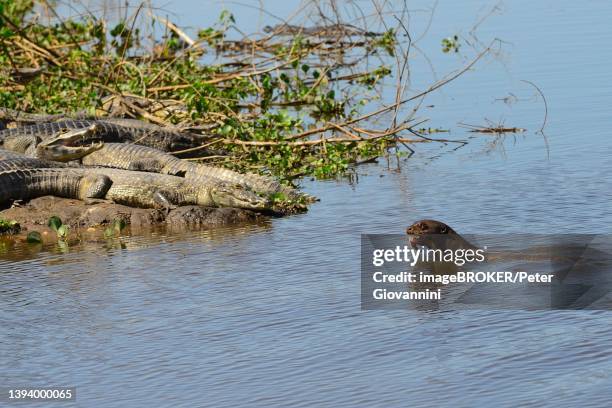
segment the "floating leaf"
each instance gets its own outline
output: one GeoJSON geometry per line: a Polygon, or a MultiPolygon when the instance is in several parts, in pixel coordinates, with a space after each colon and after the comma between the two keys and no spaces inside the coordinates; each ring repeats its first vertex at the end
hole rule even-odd
{"type": "Polygon", "coordinates": [[[56,216],[53,216],[49,218],[48,222],[48,226],[55,231],[58,232],[58,229],[62,226],[62,222],[60,218],[56,216]]]}
{"type": "Polygon", "coordinates": [[[42,238],[41,234],[37,231],[32,231],[30,232],[29,232],[26,238],[26,241],[29,243],[42,243],[42,238]]]}
{"type": "Polygon", "coordinates": [[[126,227],[126,222],[122,219],[115,219],[104,231],[104,235],[107,239],[114,236],[120,234],[122,230],[126,227]]]}
{"type": "Polygon", "coordinates": [[[8,220],[0,219],[0,234],[5,233],[14,234],[18,233],[21,229],[20,224],[13,220],[8,220]]]}
{"type": "Polygon", "coordinates": [[[62,240],[59,240],[57,243],[58,249],[59,249],[61,253],[65,253],[69,252],[69,244],[62,240]]]}
{"type": "Polygon", "coordinates": [[[108,227],[104,230],[104,234],[105,238],[109,238],[113,236],[115,232],[113,228],[112,227],[108,227]]]}
{"type": "Polygon", "coordinates": [[[121,219],[115,219],[112,225],[115,232],[120,233],[126,226],[125,220],[121,219]]]}
{"type": "Polygon", "coordinates": [[[67,238],[69,226],[65,225],[61,225],[57,230],[57,234],[58,238],[63,239],[67,238]]]}

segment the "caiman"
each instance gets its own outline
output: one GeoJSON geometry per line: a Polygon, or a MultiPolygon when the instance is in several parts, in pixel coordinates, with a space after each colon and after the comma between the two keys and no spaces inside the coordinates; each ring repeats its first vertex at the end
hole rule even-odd
{"type": "Polygon", "coordinates": [[[106,198],[120,204],[137,207],[152,208],[191,205],[218,207],[233,207],[260,211],[270,209],[271,205],[269,200],[239,186],[221,182],[212,182],[208,179],[187,179],[174,176],[151,173],[105,168],[87,168],[81,170],[87,173],[102,174],[107,176],[111,179],[113,184],[106,194],[106,198]]]}
{"type": "Polygon", "coordinates": [[[30,157],[34,157],[63,162],[80,158],[83,164],[89,166],[98,166],[158,173],[183,177],[190,179],[200,179],[204,177],[229,183],[241,185],[259,194],[271,196],[281,195],[294,207],[317,200],[315,198],[283,185],[275,179],[251,173],[244,174],[223,168],[204,165],[183,160],[154,148],[139,145],[122,143],[95,143],[98,124],[93,124],[87,128],[71,130],[43,140],[34,136],[23,136],[5,141],[5,148],[10,150],[24,153],[30,157]],[[71,146],[80,141],[82,143],[92,142],[91,146],[71,146]]]}
{"type": "Polygon", "coordinates": [[[306,204],[316,199],[289,187],[284,186],[274,179],[254,174],[243,174],[227,169],[188,162],[154,148],[126,143],[95,143],[99,129],[102,125],[97,120],[87,127],[57,131],[54,135],[42,138],[33,132],[7,138],[4,143],[4,148],[33,157],[65,162],[81,158],[86,166],[97,166],[153,172],[182,177],[194,183],[210,185],[217,184],[225,190],[251,190],[255,194],[267,197],[273,204],[265,208],[275,212],[285,214],[306,211],[306,204]],[[73,146],[83,143],[87,146],[73,146]]]}
{"type": "MultiPolygon", "coordinates": [[[[242,185],[258,193],[268,195],[282,194],[289,200],[309,202],[315,199],[294,189],[283,185],[275,179],[251,173],[244,174],[228,169],[189,162],[153,148],[138,145],[128,144],[105,143],[101,148],[94,148],[82,158],[82,164],[90,166],[101,166],[132,170],[153,172],[184,177],[188,179],[210,177],[226,182],[242,185]]],[[[50,156],[53,148],[48,148],[50,156]]]]}
{"type": "Polygon", "coordinates": [[[26,200],[47,195],[51,195],[68,198],[83,199],[104,197],[110,188],[112,183],[108,176],[97,173],[86,172],[77,169],[49,168],[38,168],[23,166],[22,159],[13,157],[0,160],[0,204],[6,204],[18,200],[26,200]]]}
{"type": "Polygon", "coordinates": [[[4,149],[10,151],[24,154],[25,156],[33,158],[42,158],[54,161],[65,162],[77,160],[90,153],[103,147],[103,142],[93,143],[89,146],[73,146],[83,140],[94,138],[99,127],[96,123],[87,127],[78,129],[68,129],[59,132],[52,137],[43,140],[38,136],[34,134],[8,138],[3,145],[4,149]]]}
{"type": "Polygon", "coordinates": [[[55,114],[31,113],[8,108],[0,107],[0,121],[11,122],[19,124],[29,124],[45,122],[52,122],[64,119],[76,119],[80,120],[91,119],[96,119],[93,115],[85,111],[81,111],[71,114],[55,114]]]}
{"type": "Polygon", "coordinates": [[[168,152],[184,150],[200,146],[209,139],[209,137],[162,127],[137,120],[128,119],[82,120],[65,119],[59,121],[33,124],[28,126],[0,130],[0,146],[9,143],[20,143],[19,139],[36,137],[42,140],[53,137],[59,132],[66,129],[80,129],[96,125],[96,136],[98,141],[114,143],[133,143],[151,147],[168,152]]]}
{"type": "MultiPolygon", "coordinates": [[[[91,178],[106,180],[110,185],[103,193],[91,197],[108,199],[117,203],[136,207],[151,208],[171,208],[175,206],[192,205],[241,208],[261,211],[270,209],[271,205],[269,200],[239,186],[216,181],[212,182],[206,178],[187,179],[168,175],[103,168],[92,168],[72,167],[66,164],[22,156],[16,153],[0,150],[0,163],[8,170],[15,172],[28,172],[61,175],[65,172],[67,180],[72,177],[78,180],[91,178]]],[[[28,179],[12,179],[16,189],[27,189],[28,184],[32,182],[28,179]]],[[[11,200],[34,198],[26,194],[12,194],[11,200]]],[[[58,195],[64,197],[67,195],[56,194],[54,189],[44,194],[35,195],[58,195]]],[[[88,196],[82,194],[72,198],[84,198],[88,196]]]]}

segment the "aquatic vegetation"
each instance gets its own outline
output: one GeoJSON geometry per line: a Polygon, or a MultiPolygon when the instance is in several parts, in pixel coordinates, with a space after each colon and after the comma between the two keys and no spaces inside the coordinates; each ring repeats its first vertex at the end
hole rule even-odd
{"type": "Polygon", "coordinates": [[[37,231],[30,231],[27,236],[26,238],[26,242],[29,243],[35,244],[39,244],[43,242],[42,235],[37,231]]]}
{"type": "Polygon", "coordinates": [[[13,220],[10,220],[0,219],[0,235],[3,234],[15,234],[19,233],[21,229],[20,224],[13,220]]]}
{"type": "Polygon", "coordinates": [[[68,225],[63,224],[62,220],[56,216],[52,216],[48,221],[48,227],[55,231],[57,235],[58,240],[63,241],[67,238],[69,229],[68,225]]]}
{"type": "Polygon", "coordinates": [[[459,52],[461,45],[459,41],[459,37],[457,35],[453,35],[455,36],[444,38],[442,41],[442,50],[444,53],[448,53],[451,51],[455,52],[455,53],[459,52]]]}
{"type": "MultiPolygon", "coordinates": [[[[344,23],[341,15],[336,19],[339,23],[330,25],[327,19],[311,20],[312,26],[296,26],[286,23],[266,28],[264,32],[246,36],[236,27],[240,22],[227,10],[223,11],[214,25],[197,30],[193,38],[173,23],[140,5],[130,17],[119,21],[107,21],[87,11],[60,20],[52,2],[0,0],[0,65],[7,75],[0,75],[0,106],[29,112],[62,113],[83,112],[100,116],[128,116],[209,136],[210,141],[198,148],[172,152],[214,165],[278,176],[284,183],[301,176],[325,178],[346,174],[352,167],[373,157],[396,153],[396,147],[413,143],[402,134],[413,133],[424,121],[415,121],[414,114],[419,105],[402,113],[401,107],[432,92],[459,76],[454,75],[415,95],[405,97],[409,48],[404,41],[411,39],[403,22],[379,32],[344,23]],[[397,88],[394,101],[383,101],[382,87],[388,80],[397,88]],[[367,60],[376,55],[377,62],[374,68],[367,60]]],[[[458,49],[458,37],[448,37],[445,47],[458,49]]],[[[434,142],[433,138],[421,138],[420,142],[434,142]]],[[[470,66],[489,49],[477,56],[470,66]]]]}
{"type": "Polygon", "coordinates": [[[106,238],[110,238],[119,235],[121,232],[126,226],[126,222],[122,219],[115,219],[104,231],[104,235],[106,238]]]}
{"type": "Polygon", "coordinates": [[[514,127],[506,126],[503,122],[495,123],[489,120],[486,120],[487,124],[483,126],[484,125],[474,125],[462,123],[459,123],[459,126],[468,129],[469,132],[478,133],[491,133],[495,134],[516,133],[522,133],[526,131],[526,129],[518,127],[514,127]]]}

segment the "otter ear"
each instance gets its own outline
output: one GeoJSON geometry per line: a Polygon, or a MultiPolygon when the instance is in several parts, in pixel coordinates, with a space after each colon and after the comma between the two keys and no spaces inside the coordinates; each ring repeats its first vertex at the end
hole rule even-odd
{"type": "Polygon", "coordinates": [[[440,228],[440,233],[443,234],[449,233],[448,232],[448,226],[444,225],[440,228]]]}

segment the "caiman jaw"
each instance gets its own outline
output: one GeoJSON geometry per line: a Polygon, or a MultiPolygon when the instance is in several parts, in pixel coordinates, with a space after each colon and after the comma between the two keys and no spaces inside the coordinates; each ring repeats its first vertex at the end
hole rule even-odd
{"type": "Polygon", "coordinates": [[[104,146],[104,142],[94,143],[90,146],[71,146],[75,143],[82,139],[91,138],[98,131],[98,125],[94,124],[89,127],[64,131],[57,136],[40,143],[37,147],[38,157],[55,161],[64,162],[79,159],[91,153],[100,149],[104,146]]]}
{"type": "Polygon", "coordinates": [[[269,209],[271,205],[270,201],[258,196],[258,195],[237,185],[226,188],[223,186],[216,186],[211,193],[215,203],[219,205],[254,210],[262,210],[269,209]]]}

